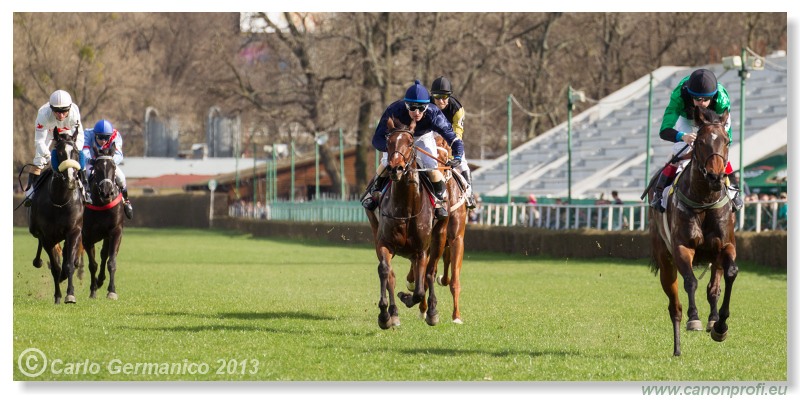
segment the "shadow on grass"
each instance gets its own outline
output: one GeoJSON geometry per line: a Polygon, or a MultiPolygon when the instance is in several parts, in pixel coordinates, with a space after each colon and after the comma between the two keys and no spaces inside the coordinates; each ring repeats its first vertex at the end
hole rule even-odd
{"type": "Polygon", "coordinates": [[[448,357],[468,355],[486,355],[500,358],[514,356],[531,356],[535,357],[544,356],[562,357],[577,356],[584,355],[578,352],[561,350],[539,351],[523,351],[519,350],[493,351],[489,351],[470,349],[457,349],[440,348],[436,349],[404,349],[398,350],[400,353],[412,355],[412,354],[421,355],[434,355],[448,357]]]}
{"type": "Polygon", "coordinates": [[[170,311],[167,312],[136,313],[132,315],[145,316],[184,317],[190,317],[208,319],[229,319],[252,320],[284,320],[288,319],[321,321],[328,320],[334,320],[334,317],[324,316],[306,312],[296,311],[257,312],[233,312],[211,313],[184,312],[176,311],[170,311]]]}

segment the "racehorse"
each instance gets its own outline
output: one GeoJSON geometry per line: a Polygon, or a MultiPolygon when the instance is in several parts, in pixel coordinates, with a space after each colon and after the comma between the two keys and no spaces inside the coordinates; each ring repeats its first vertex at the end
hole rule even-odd
{"type": "MultiPolygon", "coordinates": [[[[391,264],[392,257],[399,255],[409,259],[416,283],[413,294],[401,292],[396,294],[407,307],[411,307],[425,300],[426,291],[425,282],[432,284],[435,273],[427,268],[434,214],[431,196],[421,185],[420,178],[421,174],[416,165],[417,161],[413,135],[416,121],[406,126],[390,118],[387,123],[388,130],[387,141],[388,163],[387,168],[390,172],[391,185],[379,204],[380,218],[372,211],[367,210],[367,215],[372,227],[378,261],[378,271],[380,282],[380,292],[378,324],[381,329],[400,326],[398,310],[394,299],[395,277],[391,264]],[[386,295],[388,290],[388,302],[386,295]]],[[[428,287],[428,294],[426,323],[432,326],[438,323],[438,315],[434,287],[428,287]]]]}
{"type": "MultiPolygon", "coordinates": [[[[453,300],[453,308],[452,319],[455,324],[463,324],[459,307],[459,300],[461,288],[460,278],[464,249],[464,237],[468,216],[466,204],[466,181],[452,170],[448,170],[444,173],[449,201],[448,216],[437,221],[432,232],[431,248],[429,255],[428,269],[436,272],[439,258],[443,259],[443,274],[436,277],[436,283],[442,286],[449,286],[453,300]],[[449,272],[452,267],[452,276],[449,272]]],[[[438,155],[438,161],[444,165],[443,161],[447,161],[451,152],[450,148],[442,136],[436,136],[438,155]]],[[[406,278],[408,289],[412,290],[414,286],[413,270],[409,272],[406,278]]],[[[427,308],[424,300],[420,305],[420,315],[424,314],[427,308]]],[[[426,283],[426,287],[431,285],[426,283]]]]}
{"type": "Polygon", "coordinates": [[[98,149],[94,146],[94,153],[96,157],[93,163],[93,172],[89,182],[92,203],[85,206],[82,236],[83,246],[89,258],[89,268],[91,275],[90,298],[96,298],[96,291],[104,284],[106,263],[108,267],[109,279],[107,298],[115,300],[118,298],[115,287],[116,259],[122,239],[124,216],[121,193],[115,182],[116,165],[112,158],[117,148],[112,142],[112,146],[106,149],[98,149]],[[95,254],[95,243],[103,241],[101,251],[100,274],[96,275],[98,266],[95,254]]]}
{"type": "Polygon", "coordinates": [[[73,276],[78,250],[81,243],[81,229],[83,221],[83,199],[80,191],[78,173],[80,169],[79,150],[75,143],[78,133],[77,126],[71,136],[68,132],[61,133],[54,127],[53,134],[55,155],[59,164],[55,169],[48,168],[42,172],[37,192],[35,192],[29,208],[29,231],[38,241],[37,253],[32,265],[38,268],[42,266],[41,255],[42,248],[47,253],[55,290],[54,297],[56,305],[61,302],[60,282],[68,279],[65,303],[75,303],[73,276]],[[57,249],[61,241],[65,241],[60,255],[57,249]]]}
{"type": "MultiPolygon", "coordinates": [[[[725,126],[729,112],[718,115],[712,110],[704,108],[696,108],[694,124],[699,127],[688,165],[678,177],[667,200],[667,210],[662,214],[652,207],[649,212],[652,249],[652,268],[654,273],[660,269],[661,285],[669,300],[668,309],[673,326],[674,356],[680,356],[680,324],[682,317],[682,308],[679,297],[677,272],[683,277],[684,287],[689,299],[687,330],[702,330],[695,301],[695,292],[698,286],[698,281],[693,272],[693,266],[710,263],[712,271],[707,289],[707,298],[710,305],[710,312],[706,328],[713,340],[721,342],[727,338],[730,299],[733,284],[738,272],[734,231],[734,219],[725,181],[725,173],[730,142],[725,126]],[[725,290],[721,308],[717,312],[717,304],[721,289],[720,279],[724,276],[725,290]]],[[[649,195],[652,201],[653,190],[649,195]]]]}

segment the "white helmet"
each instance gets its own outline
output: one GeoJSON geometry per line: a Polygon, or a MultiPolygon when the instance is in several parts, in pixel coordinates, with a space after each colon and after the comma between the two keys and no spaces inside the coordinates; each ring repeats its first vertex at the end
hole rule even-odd
{"type": "Polygon", "coordinates": [[[55,110],[61,110],[68,111],[72,104],[72,100],[70,96],[66,91],[62,90],[57,90],[51,94],[49,103],[51,108],[55,110]]]}

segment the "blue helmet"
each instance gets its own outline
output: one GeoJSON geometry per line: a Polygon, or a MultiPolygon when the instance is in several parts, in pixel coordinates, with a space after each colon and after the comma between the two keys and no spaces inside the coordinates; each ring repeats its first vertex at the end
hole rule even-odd
{"type": "Polygon", "coordinates": [[[405,95],[404,101],[410,103],[430,103],[430,96],[428,90],[421,84],[419,80],[415,80],[415,84],[408,88],[405,95]]]}
{"type": "Polygon", "coordinates": [[[100,120],[95,124],[94,129],[95,138],[98,139],[107,141],[111,136],[113,134],[114,130],[113,126],[110,121],[104,119],[100,120]]]}

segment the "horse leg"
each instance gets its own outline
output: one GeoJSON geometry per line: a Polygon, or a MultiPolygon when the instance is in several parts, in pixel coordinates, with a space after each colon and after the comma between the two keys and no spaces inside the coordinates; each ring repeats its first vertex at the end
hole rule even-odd
{"type": "Polygon", "coordinates": [[[399,320],[397,310],[393,296],[393,275],[390,264],[391,258],[391,254],[386,247],[379,246],[378,251],[379,263],[377,268],[380,282],[380,292],[379,307],[380,311],[378,319],[378,324],[381,329],[387,329],[393,326],[399,326],[399,320]],[[389,295],[389,299],[386,298],[387,290],[389,295]],[[391,299],[391,306],[389,301],[391,299]]]}
{"type": "Polygon", "coordinates": [[[64,243],[62,262],[63,262],[62,271],[62,277],[66,277],[67,283],[67,288],[66,292],[65,303],[76,303],[76,298],[74,294],[74,288],[73,277],[75,269],[75,264],[77,248],[77,244],[81,242],[80,229],[78,229],[78,232],[68,235],[64,243]]]}
{"type": "Polygon", "coordinates": [[[106,276],[106,264],[108,260],[109,252],[109,247],[108,243],[106,239],[104,239],[101,247],[100,272],[98,278],[98,289],[103,286],[106,276]]]}
{"type": "MultiPolygon", "coordinates": [[[[459,306],[459,300],[461,287],[460,284],[460,273],[462,265],[464,248],[464,241],[463,236],[456,236],[450,243],[448,247],[450,249],[449,258],[452,269],[452,275],[449,284],[453,300],[453,308],[452,319],[455,324],[463,324],[461,317],[459,306]]],[[[447,274],[447,264],[445,264],[445,277],[447,274]]]]}
{"type": "Polygon", "coordinates": [[[448,286],[450,283],[450,279],[449,270],[451,263],[451,253],[452,248],[449,239],[445,245],[444,250],[442,254],[443,268],[443,272],[441,276],[437,276],[436,281],[440,286],[448,286]]]}
{"type": "Polygon", "coordinates": [[[655,253],[655,264],[657,264],[660,272],[660,282],[663,290],[668,298],[668,310],[673,330],[673,337],[674,345],[673,356],[681,356],[680,335],[680,323],[682,319],[682,307],[679,297],[679,290],[677,276],[677,271],[670,257],[669,253],[665,250],[666,246],[661,243],[661,247],[658,247],[659,252],[655,253]]]}
{"type": "Polygon", "coordinates": [[[49,264],[51,272],[54,282],[54,304],[60,304],[62,296],[60,288],[61,274],[61,269],[60,258],[56,251],[55,247],[45,249],[49,259],[49,264]]]}
{"type": "Polygon", "coordinates": [[[90,298],[96,298],[96,290],[99,288],[96,274],[97,274],[98,265],[96,259],[95,251],[95,247],[92,243],[92,245],[84,245],[84,248],[87,254],[89,263],[89,268],[91,277],[90,290],[90,298]]]}
{"type": "Polygon", "coordinates": [[[723,264],[725,284],[725,288],[722,305],[719,312],[720,319],[714,325],[711,331],[711,335],[712,339],[718,342],[724,341],[727,337],[727,333],[728,327],[726,322],[730,314],[729,307],[730,299],[732,291],[732,287],[738,273],[738,267],[735,262],[736,253],[734,244],[727,244],[723,251],[723,264]]]}
{"type": "Polygon", "coordinates": [[[699,319],[695,297],[698,284],[697,278],[694,274],[692,264],[694,256],[694,250],[683,246],[679,246],[676,256],[675,263],[684,281],[684,288],[688,297],[687,322],[686,329],[690,331],[698,331],[703,329],[702,323],[699,319]]]}
{"type": "MultiPolygon", "coordinates": [[[[435,294],[435,288],[434,283],[436,275],[436,264],[431,265],[427,262],[422,261],[420,264],[426,266],[426,278],[425,283],[430,287],[426,287],[428,294],[427,306],[428,304],[425,320],[428,325],[433,326],[438,325],[439,319],[437,308],[437,300],[435,294]]],[[[424,259],[427,256],[423,256],[424,259]]]]}
{"type": "Polygon", "coordinates": [[[721,264],[719,262],[715,262],[712,266],[711,270],[712,272],[707,289],[707,298],[710,307],[710,311],[706,328],[706,332],[710,332],[715,323],[719,320],[719,316],[717,306],[721,288],[721,279],[723,272],[721,264]]]}
{"type": "Polygon", "coordinates": [[[118,299],[116,292],[115,286],[116,258],[118,254],[119,246],[121,242],[121,237],[118,235],[111,235],[109,242],[111,244],[110,248],[110,252],[108,256],[108,262],[109,282],[107,298],[114,300],[118,299]]]}
{"type": "Polygon", "coordinates": [[[42,264],[41,256],[42,248],[42,242],[37,237],[38,243],[36,255],[32,263],[35,268],[41,268],[42,264]]]}
{"type": "Polygon", "coordinates": [[[412,264],[412,269],[414,273],[415,285],[413,293],[399,292],[397,295],[404,304],[409,308],[410,308],[424,300],[426,292],[425,287],[427,255],[427,251],[424,250],[410,257],[412,264]]]}

